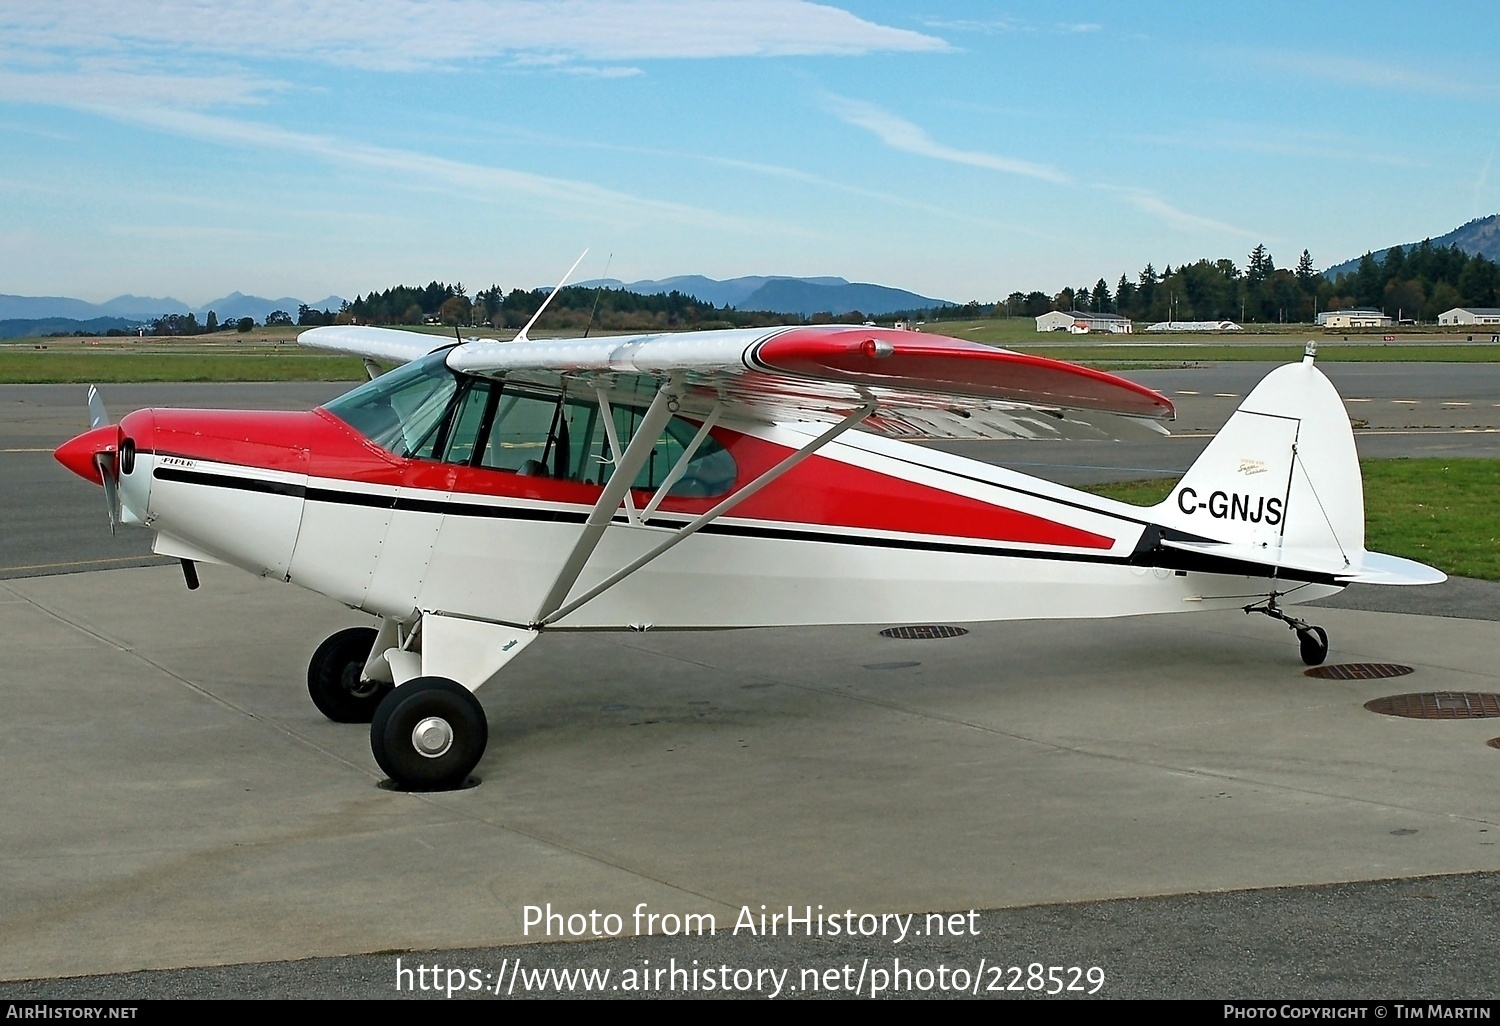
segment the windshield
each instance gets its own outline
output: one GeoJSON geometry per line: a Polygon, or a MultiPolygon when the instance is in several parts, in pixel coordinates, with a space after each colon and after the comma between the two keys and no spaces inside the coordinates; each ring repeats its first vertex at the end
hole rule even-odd
{"type": "Polygon", "coordinates": [[[412,456],[420,453],[425,443],[435,435],[457,390],[459,380],[446,366],[447,351],[443,349],[381,376],[327,404],[325,408],[382,448],[401,456],[412,456]]]}

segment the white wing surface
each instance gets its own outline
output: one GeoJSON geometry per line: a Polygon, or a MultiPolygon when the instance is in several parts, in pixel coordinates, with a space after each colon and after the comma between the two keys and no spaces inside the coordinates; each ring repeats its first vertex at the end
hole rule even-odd
{"type": "MultiPolygon", "coordinates": [[[[704,416],[718,404],[727,417],[769,422],[835,421],[874,400],[879,407],[860,428],[893,437],[1110,437],[1142,428],[1165,434],[1162,422],[1173,418],[1172,403],[1154,391],[1110,374],[1057,361],[931,334],[863,326],[829,325],[513,342],[469,340],[453,347],[446,362],[455,371],[582,393],[603,389],[613,401],[646,403],[662,384],[671,380],[683,411],[704,416]]],[[[435,337],[372,328],[319,328],[301,335],[303,343],[388,360],[397,348],[410,360],[442,346],[435,337]]]]}
{"type": "Polygon", "coordinates": [[[305,347],[334,351],[392,364],[409,362],[453,343],[451,339],[429,334],[392,329],[353,325],[340,325],[314,328],[299,334],[298,343],[305,347]]]}

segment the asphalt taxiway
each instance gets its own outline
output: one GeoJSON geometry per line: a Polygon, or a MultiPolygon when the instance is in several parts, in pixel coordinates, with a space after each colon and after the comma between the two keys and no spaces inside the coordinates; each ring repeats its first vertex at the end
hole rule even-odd
{"type": "MultiPolygon", "coordinates": [[[[428,796],[382,790],[364,729],[324,721],[302,688],[308,654],[323,636],[360,619],[339,605],[282,584],[205,566],[201,591],[188,593],[175,566],[142,565],[74,573],[11,571],[0,584],[0,709],[0,980],[0,998],[281,995],[398,996],[396,959],[494,974],[520,955],[531,966],[635,969],[672,960],[751,967],[966,966],[1100,966],[1107,996],[1495,996],[1500,755],[1500,720],[1409,720],[1368,712],[1367,700],[1405,692],[1500,692],[1500,586],[1456,581],[1439,616],[1330,607],[1314,614],[1333,639],[1330,662],[1402,663],[1414,672],[1395,679],[1325,681],[1305,676],[1289,631],[1241,613],[973,625],[963,638],[892,641],[871,628],[547,636],[480,693],[493,729],[477,788],[428,796]],[[770,937],[729,928],[759,906],[861,913],[977,912],[977,936],[770,937]],[[557,913],[618,913],[624,937],[600,943],[541,944],[525,908],[550,904],[557,913]],[[716,917],[716,936],[634,938],[634,911],[716,917]]],[[[46,540],[72,528],[59,512],[0,542],[2,567],[143,557],[46,540]]],[[[82,505],[88,537],[106,537],[97,491],[8,451],[0,471],[34,468],[38,501],[82,505]]],[[[4,448],[49,448],[49,402],[0,390],[4,448]]],[[[258,405],[233,396],[202,405],[258,405]]]]}

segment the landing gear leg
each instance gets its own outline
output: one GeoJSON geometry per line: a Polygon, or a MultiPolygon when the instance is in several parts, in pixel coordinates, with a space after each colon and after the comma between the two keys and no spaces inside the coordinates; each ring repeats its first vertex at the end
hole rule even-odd
{"type": "Polygon", "coordinates": [[[371,721],[371,749],[377,763],[398,787],[416,792],[464,788],[487,748],[488,728],[485,712],[473,692],[494,676],[541,634],[538,629],[435,613],[422,613],[420,621],[407,627],[390,620],[382,624],[390,629],[375,644],[390,669],[397,686],[378,703],[371,721]]]}
{"type": "Polygon", "coordinates": [[[1328,653],[1328,636],[1323,628],[1288,615],[1278,606],[1279,593],[1272,592],[1265,601],[1244,607],[1244,613],[1260,613],[1284,623],[1298,636],[1301,658],[1307,666],[1322,665],[1328,653]]]}

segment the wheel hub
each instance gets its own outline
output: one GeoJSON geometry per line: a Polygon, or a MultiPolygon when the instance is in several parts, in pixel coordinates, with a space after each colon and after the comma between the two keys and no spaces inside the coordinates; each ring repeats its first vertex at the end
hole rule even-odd
{"type": "Polygon", "coordinates": [[[417,753],[425,758],[436,759],[447,753],[454,743],[454,733],[450,724],[444,719],[435,716],[424,718],[417,723],[412,732],[412,744],[417,753]]]}
{"type": "Polygon", "coordinates": [[[353,697],[360,699],[368,698],[381,689],[381,682],[362,678],[363,664],[352,664],[344,673],[342,683],[345,691],[353,697]]]}

